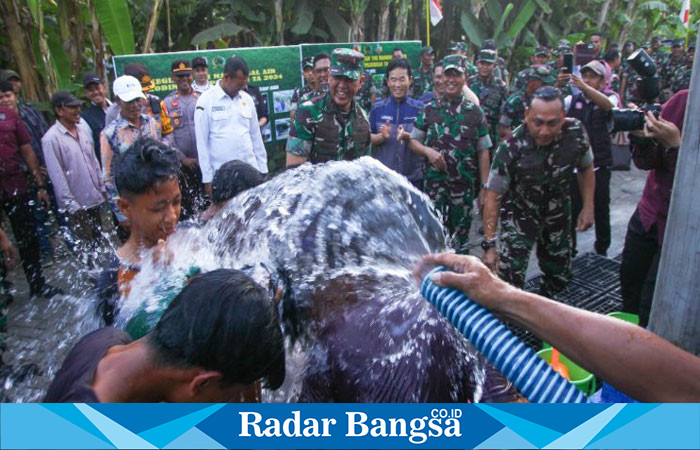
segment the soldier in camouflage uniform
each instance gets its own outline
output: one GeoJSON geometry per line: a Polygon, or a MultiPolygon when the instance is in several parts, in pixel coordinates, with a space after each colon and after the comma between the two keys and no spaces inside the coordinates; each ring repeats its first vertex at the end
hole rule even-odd
{"type": "Polygon", "coordinates": [[[316,88],[300,96],[299,101],[299,105],[312,99],[323,96],[327,93],[330,80],[330,75],[331,57],[325,53],[320,53],[315,56],[313,61],[314,67],[314,74],[316,81],[316,88]]]}
{"type": "Polygon", "coordinates": [[[530,101],[531,95],[538,89],[543,86],[553,86],[556,81],[552,74],[551,69],[547,66],[537,66],[529,68],[525,75],[526,82],[524,89],[511,95],[504,103],[502,109],[499,124],[499,136],[502,141],[509,136],[510,132],[523,122],[526,108],[530,101]]]}
{"type": "Polygon", "coordinates": [[[530,70],[534,67],[543,66],[547,65],[547,60],[548,52],[546,47],[540,46],[536,48],[534,53],[531,58],[531,66],[519,72],[516,76],[510,91],[511,94],[516,93],[522,90],[528,82],[530,70]]]}
{"type": "MultiPolygon", "coordinates": [[[[476,197],[475,186],[477,170],[483,180],[487,178],[489,166],[489,150],[492,145],[488,133],[486,118],[480,107],[470,102],[464,97],[463,90],[466,80],[461,59],[458,55],[450,55],[443,59],[445,78],[445,95],[427,105],[415,121],[411,136],[410,149],[427,158],[430,163],[424,177],[425,190],[442,214],[444,224],[451,236],[453,246],[458,253],[468,254],[469,232],[471,224],[471,211],[473,202],[476,197]]],[[[483,190],[478,197],[483,199],[483,190]]]]}
{"type": "Polygon", "coordinates": [[[372,74],[365,71],[363,74],[362,83],[360,88],[355,98],[355,99],[366,112],[370,111],[371,107],[374,102],[376,98],[376,91],[372,77],[372,74]]]}
{"type": "Polygon", "coordinates": [[[463,42],[452,42],[448,50],[448,55],[459,55],[463,57],[462,62],[465,69],[465,74],[467,78],[477,75],[477,69],[474,65],[469,62],[468,55],[468,45],[463,42]]]}
{"type": "Polygon", "coordinates": [[[675,93],[683,89],[689,89],[690,81],[692,73],[695,46],[690,44],[685,57],[685,66],[677,70],[671,80],[671,90],[675,93]]]}
{"type": "Polygon", "coordinates": [[[651,39],[649,55],[654,61],[656,65],[657,69],[662,68],[666,63],[669,56],[665,50],[661,48],[661,39],[657,36],[655,36],[651,39]]]}
{"type": "Polygon", "coordinates": [[[479,98],[480,102],[480,106],[484,112],[489,126],[489,133],[492,143],[498,142],[498,127],[502,106],[506,98],[507,90],[506,84],[502,80],[495,78],[494,71],[497,56],[496,52],[492,50],[480,50],[477,61],[478,74],[469,78],[468,83],[469,87],[479,98]]]}
{"type": "Polygon", "coordinates": [[[434,62],[434,51],[432,47],[427,46],[420,49],[421,66],[414,72],[413,93],[412,98],[419,98],[426,93],[432,91],[433,64],[434,62]]]}
{"type": "Polygon", "coordinates": [[[300,105],[287,142],[287,166],[299,165],[305,162],[320,163],[335,160],[352,160],[368,153],[370,141],[370,127],[366,113],[357,103],[354,98],[360,88],[364,57],[362,53],[349,49],[335,49],[331,56],[330,74],[331,78],[328,91],[325,95],[317,97],[300,105]]]}
{"type": "Polygon", "coordinates": [[[663,66],[659,67],[659,74],[661,86],[664,88],[670,88],[671,80],[677,71],[685,66],[685,58],[683,52],[683,40],[674,40],[671,53],[663,66]]]}
{"type": "Polygon", "coordinates": [[[494,157],[487,184],[484,211],[484,262],[504,280],[518,287],[523,287],[530,254],[536,242],[540,268],[543,274],[541,289],[542,294],[549,297],[565,287],[571,278],[571,201],[569,195],[569,187],[575,169],[583,187],[584,208],[578,219],[577,230],[589,229],[593,222],[593,198],[594,184],[593,155],[584,127],[577,119],[566,119],[560,92],[553,87],[544,87],[534,93],[532,103],[528,109],[525,124],[516,129],[509,140],[501,143],[494,157]],[[500,253],[496,246],[496,233],[499,211],[501,212],[500,253]]]}
{"type": "Polygon", "coordinates": [[[630,100],[632,96],[632,88],[634,84],[634,73],[627,59],[634,51],[634,43],[628,40],[624,45],[621,53],[622,61],[620,67],[620,94],[622,98],[622,106],[626,105],[630,100]]]}
{"type": "Polygon", "coordinates": [[[295,88],[290,104],[290,112],[292,119],[295,111],[299,104],[302,97],[312,91],[316,88],[316,79],[314,71],[313,57],[308,57],[303,59],[302,64],[302,72],[305,82],[303,86],[295,88]]]}

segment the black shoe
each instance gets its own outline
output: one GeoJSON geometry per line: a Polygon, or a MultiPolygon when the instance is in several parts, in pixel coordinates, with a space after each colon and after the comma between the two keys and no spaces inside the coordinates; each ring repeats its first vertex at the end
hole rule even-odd
{"type": "Polygon", "coordinates": [[[64,295],[64,291],[56,287],[46,283],[37,289],[30,289],[30,297],[40,297],[50,299],[57,295],[64,295]]]}

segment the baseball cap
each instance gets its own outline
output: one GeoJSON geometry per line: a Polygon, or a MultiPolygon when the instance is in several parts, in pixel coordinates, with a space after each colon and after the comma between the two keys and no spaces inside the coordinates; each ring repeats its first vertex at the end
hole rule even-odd
{"type": "Polygon", "coordinates": [[[192,73],[192,68],[189,60],[183,59],[179,59],[172,62],[171,66],[171,70],[174,75],[186,75],[192,73]]]}
{"type": "Polygon", "coordinates": [[[465,73],[464,61],[464,57],[461,55],[447,55],[443,60],[443,71],[445,72],[451,69],[459,71],[461,73],[465,73]]]}
{"type": "Polygon", "coordinates": [[[541,46],[537,46],[534,52],[534,55],[545,55],[545,57],[548,53],[548,51],[547,47],[541,46]]]}
{"type": "Polygon", "coordinates": [[[129,63],[124,68],[124,74],[131,76],[137,79],[140,83],[144,92],[154,88],[155,84],[152,80],[150,76],[150,72],[146,66],[140,63],[129,63]]]}
{"type": "Polygon", "coordinates": [[[355,50],[344,48],[337,48],[339,49],[334,49],[331,55],[331,63],[330,72],[332,76],[344,76],[351,79],[356,80],[361,77],[363,70],[364,55],[361,53],[355,50]]]}
{"type": "Polygon", "coordinates": [[[302,60],[302,69],[311,68],[313,68],[313,57],[307,57],[302,60]]]}
{"type": "Polygon", "coordinates": [[[434,54],[434,50],[432,46],[425,46],[421,48],[419,54],[434,54]]]}
{"type": "Polygon", "coordinates": [[[53,108],[56,108],[70,106],[78,106],[82,105],[82,101],[81,101],[74,96],[68,92],[64,91],[59,91],[52,95],[51,100],[51,104],[53,108]]]}
{"type": "Polygon", "coordinates": [[[606,70],[602,62],[598,60],[593,60],[588,63],[581,68],[580,71],[583,75],[584,70],[592,70],[595,74],[604,78],[606,77],[606,70]]]}
{"type": "Polygon", "coordinates": [[[5,70],[0,74],[0,78],[4,81],[8,81],[13,78],[17,78],[17,79],[21,80],[21,78],[17,72],[7,69],[9,70],[5,70]]]}
{"type": "Polygon", "coordinates": [[[101,78],[96,74],[94,73],[86,73],[83,78],[83,85],[86,89],[90,84],[95,83],[101,84],[102,82],[101,78]]]}
{"type": "Polygon", "coordinates": [[[113,91],[114,95],[123,101],[129,102],[137,98],[146,98],[142,91],[141,83],[135,77],[128,75],[123,75],[116,79],[113,84],[113,91]]]}
{"type": "Polygon", "coordinates": [[[206,58],[202,57],[196,57],[192,59],[192,63],[191,67],[194,68],[201,66],[208,67],[207,61],[206,58]]]}
{"type": "Polygon", "coordinates": [[[485,62],[494,63],[496,62],[497,56],[496,52],[493,50],[488,49],[484,49],[479,52],[478,56],[477,61],[481,61],[485,62]]]}

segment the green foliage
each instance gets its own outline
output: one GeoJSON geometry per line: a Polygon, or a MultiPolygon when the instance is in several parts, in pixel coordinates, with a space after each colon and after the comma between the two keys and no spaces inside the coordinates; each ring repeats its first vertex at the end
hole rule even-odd
{"type": "Polygon", "coordinates": [[[191,40],[191,45],[200,45],[204,46],[207,42],[219,40],[224,37],[236,35],[242,31],[247,29],[231,22],[224,22],[201,31],[194,36],[191,40]]]}
{"type": "Polygon", "coordinates": [[[131,18],[126,0],[102,0],[100,1],[95,1],[95,6],[102,30],[106,39],[115,55],[127,54],[131,54],[135,53],[134,33],[131,23],[131,18]]]}

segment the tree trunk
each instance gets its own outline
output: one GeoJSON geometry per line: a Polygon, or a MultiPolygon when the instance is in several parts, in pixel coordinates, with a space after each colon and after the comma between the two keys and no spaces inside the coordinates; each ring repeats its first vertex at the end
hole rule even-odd
{"type": "MultiPolygon", "coordinates": [[[[540,11],[535,24],[532,30],[533,35],[535,36],[538,41],[539,44],[540,40],[538,34],[543,20],[545,15],[544,11],[540,10],[540,11]]],[[[544,41],[546,42],[546,38],[544,41]]]]}
{"type": "Polygon", "coordinates": [[[395,13],[396,21],[393,40],[396,41],[401,41],[405,40],[406,35],[408,26],[408,10],[409,0],[398,0],[398,1],[395,7],[395,13]]]}
{"type": "Polygon", "coordinates": [[[380,5],[379,20],[377,30],[378,31],[377,36],[377,41],[386,41],[390,40],[390,15],[391,7],[390,9],[391,1],[389,0],[381,0],[380,5]]]}
{"type": "Polygon", "coordinates": [[[108,81],[105,62],[105,50],[102,38],[102,34],[98,17],[96,13],[94,2],[100,0],[92,0],[88,2],[91,18],[91,39],[93,46],[93,56],[95,68],[95,72],[105,83],[108,92],[110,91],[111,85],[108,81]]]}
{"type": "Polygon", "coordinates": [[[42,4],[40,1],[38,4],[38,28],[39,46],[43,62],[45,68],[46,78],[44,85],[44,88],[48,98],[59,89],[58,79],[52,59],[50,50],[44,29],[44,22],[42,4]]]}
{"type": "Polygon", "coordinates": [[[611,6],[612,0],[605,0],[601,10],[600,13],[598,20],[598,28],[602,33],[606,27],[606,19],[611,6]]]}
{"type": "Polygon", "coordinates": [[[618,40],[618,44],[621,48],[623,44],[626,39],[626,36],[630,27],[634,20],[634,12],[637,0],[628,0],[626,15],[630,18],[630,22],[625,23],[620,32],[618,40]]]}
{"type": "Polygon", "coordinates": [[[362,13],[352,14],[351,23],[350,38],[350,42],[364,42],[364,14],[362,13]]]}
{"type": "MultiPolygon", "coordinates": [[[[692,73],[689,96],[686,109],[681,146],[679,150],[667,224],[664,237],[649,325],[648,329],[689,352],[700,355],[700,303],[697,296],[700,291],[700,265],[697,258],[700,253],[700,241],[698,237],[698,223],[700,223],[700,211],[697,207],[697,199],[700,194],[700,179],[696,176],[700,168],[700,129],[696,125],[700,109],[700,63],[695,59],[692,73]]],[[[700,45],[700,34],[696,43],[700,45]]]]}
{"type": "Polygon", "coordinates": [[[425,26],[424,5],[424,0],[413,0],[412,3],[413,11],[412,9],[413,23],[413,40],[421,40],[421,27],[425,26]]]}
{"type": "Polygon", "coordinates": [[[275,16],[276,34],[276,39],[277,45],[284,45],[284,33],[283,10],[283,0],[275,0],[274,3],[275,16]]]}
{"type": "Polygon", "coordinates": [[[156,27],[158,22],[159,12],[160,8],[162,4],[162,0],[153,0],[153,5],[149,19],[145,37],[142,48],[142,53],[151,53],[151,46],[156,27]]]}
{"type": "Polygon", "coordinates": [[[77,23],[80,19],[81,13],[77,3],[73,0],[62,0],[56,3],[58,7],[57,14],[57,18],[59,26],[59,33],[62,46],[71,61],[71,74],[77,74],[80,70],[84,55],[84,28],[81,23],[77,23]]]}
{"type": "Polygon", "coordinates": [[[31,30],[32,24],[20,24],[20,16],[17,4],[11,0],[0,0],[0,10],[6,30],[8,36],[13,36],[9,40],[13,58],[16,68],[22,79],[22,84],[23,96],[29,99],[36,100],[45,100],[48,98],[42,89],[37,70],[37,65],[34,56],[33,45],[29,35],[24,30],[31,30]]]}

